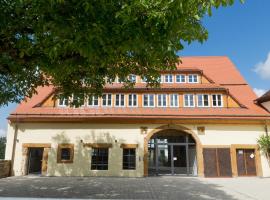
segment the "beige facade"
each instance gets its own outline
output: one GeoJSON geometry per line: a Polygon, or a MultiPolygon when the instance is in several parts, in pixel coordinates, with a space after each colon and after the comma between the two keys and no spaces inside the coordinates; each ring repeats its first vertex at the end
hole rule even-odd
{"type": "MultiPolygon", "coordinates": [[[[145,155],[145,138],[151,133],[161,127],[167,126],[164,124],[112,124],[106,123],[102,124],[80,123],[21,123],[17,125],[17,138],[15,141],[15,148],[13,169],[14,175],[20,176],[26,174],[27,160],[27,156],[23,147],[24,144],[50,144],[51,148],[48,148],[48,156],[47,173],[44,175],[53,176],[117,176],[140,177],[145,175],[144,171],[145,165],[144,159],[145,155]],[[87,143],[108,143],[113,145],[109,150],[109,161],[108,170],[91,170],[91,152],[92,148],[83,145],[87,143]],[[122,170],[122,151],[121,144],[138,144],[136,151],[136,170],[122,170]],[[74,144],[74,158],[73,163],[57,163],[57,151],[58,145],[65,143],[74,144]],[[142,130],[143,126],[147,129],[142,130]]],[[[265,134],[265,126],[262,124],[252,124],[248,125],[244,124],[177,124],[168,126],[172,129],[179,127],[189,133],[196,137],[196,145],[200,145],[200,148],[212,146],[220,147],[236,145],[257,145],[257,140],[260,135],[265,134]],[[204,134],[198,133],[198,127],[205,127],[204,134]]],[[[11,160],[12,156],[14,137],[16,130],[15,124],[11,123],[8,128],[6,155],[6,160],[11,160]]],[[[270,170],[269,165],[263,154],[260,157],[255,159],[259,162],[257,171],[262,171],[257,175],[266,177],[270,176],[270,170]]],[[[197,152],[197,156],[202,156],[201,152],[197,152]]],[[[199,176],[203,176],[203,173],[198,172],[199,176]]]]}

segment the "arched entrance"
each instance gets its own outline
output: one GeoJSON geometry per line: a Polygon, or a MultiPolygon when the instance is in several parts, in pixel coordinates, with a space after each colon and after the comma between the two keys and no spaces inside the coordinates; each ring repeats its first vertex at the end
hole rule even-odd
{"type": "Polygon", "coordinates": [[[171,126],[167,126],[159,127],[148,134],[145,139],[145,175],[160,175],[164,174],[169,175],[181,175],[194,176],[201,175],[201,167],[199,162],[201,161],[200,153],[201,153],[200,143],[194,133],[184,127],[180,126],[171,126]]]}

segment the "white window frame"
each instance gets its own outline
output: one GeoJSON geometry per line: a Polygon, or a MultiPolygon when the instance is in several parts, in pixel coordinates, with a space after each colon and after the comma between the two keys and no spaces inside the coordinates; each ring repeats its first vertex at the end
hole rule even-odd
{"type": "Polygon", "coordinates": [[[141,77],[141,83],[147,83],[147,81],[146,77],[141,77]]]}
{"type": "MultiPolygon", "coordinates": [[[[77,107],[74,105],[73,106],[74,108],[78,108],[86,106],[85,105],[85,96],[83,94],[83,104],[77,107]]],[[[74,93],[72,96],[72,100],[74,103],[74,93]]],[[[78,96],[78,99],[80,99],[80,96],[78,96]]]]}
{"type": "Polygon", "coordinates": [[[199,82],[199,78],[198,74],[188,74],[187,79],[188,84],[189,83],[198,83],[199,82]],[[195,75],[197,77],[197,81],[195,82],[194,79],[195,75]],[[192,76],[192,81],[190,81],[189,77],[192,76]]]}
{"type": "Polygon", "coordinates": [[[127,105],[128,103],[128,107],[138,107],[138,95],[133,93],[133,94],[128,94],[128,102],[127,105]],[[135,101],[134,96],[135,94],[136,98],[135,96],[136,100],[136,105],[134,105],[134,99],[135,101]],[[129,105],[130,101],[130,95],[131,95],[131,99],[132,105],[129,105]]]}
{"type": "Polygon", "coordinates": [[[183,103],[184,107],[195,107],[196,102],[195,101],[195,94],[188,94],[184,94],[183,97],[183,103]],[[185,96],[188,96],[188,105],[184,104],[186,103],[185,98],[185,96]],[[193,105],[191,105],[191,95],[192,95],[192,97],[193,105]]]}
{"type": "Polygon", "coordinates": [[[164,77],[164,83],[173,83],[174,79],[173,81],[173,74],[165,74],[164,77]]]}
{"type": "Polygon", "coordinates": [[[167,107],[168,103],[167,96],[167,94],[158,94],[156,95],[157,99],[157,107],[167,107]],[[159,105],[159,97],[161,97],[161,105],[159,105]],[[165,97],[165,105],[163,105],[164,103],[164,95],[165,97]]]}
{"type": "Polygon", "coordinates": [[[128,80],[133,83],[136,83],[137,81],[137,76],[133,74],[131,74],[128,76],[128,80]],[[135,79],[134,80],[134,78],[135,78],[135,79]]]}
{"type": "Polygon", "coordinates": [[[88,96],[87,101],[87,106],[90,107],[98,107],[100,105],[99,98],[99,97],[95,95],[93,96],[88,96]],[[94,105],[95,100],[97,100],[98,104],[99,105],[94,105]],[[92,99],[91,103],[93,104],[89,104],[90,97],[91,99],[92,97],[91,101],[92,99]]]}
{"type": "Polygon", "coordinates": [[[101,103],[102,107],[112,107],[113,99],[113,95],[110,93],[106,93],[104,94],[102,95],[101,99],[101,103]],[[103,96],[105,95],[106,96],[106,100],[104,101],[106,101],[106,105],[103,105],[103,96]],[[109,94],[111,97],[111,103],[109,106],[108,102],[109,98],[108,99],[109,94]]]}
{"type": "Polygon", "coordinates": [[[170,102],[169,103],[170,107],[179,107],[179,94],[170,94],[169,96],[170,102]],[[176,100],[177,105],[175,105],[175,98],[174,100],[175,95],[177,97],[176,100]]]}
{"type": "Polygon", "coordinates": [[[69,104],[69,99],[67,98],[61,98],[61,96],[58,100],[58,107],[67,107],[69,104]],[[61,99],[63,99],[62,102],[63,100],[63,104],[59,103],[61,102],[61,99]],[[67,105],[66,106],[65,101],[67,101],[67,105]]]}
{"type": "Polygon", "coordinates": [[[143,103],[142,101],[143,107],[155,107],[155,94],[143,94],[143,103]],[[148,97],[153,96],[153,105],[150,106],[150,101],[149,100],[150,98],[148,97]],[[144,104],[145,100],[145,96],[147,96],[148,99],[147,104],[147,105],[144,104]]]}
{"type": "Polygon", "coordinates": [[[178,83],[186,83],[187,82],[186,78],[187,79],[185,74],[176,74],[175,77],[175,82],[178,83]],[[179,77],[184,76],[184,82],[182,82],[182,78],[180,78],[180,81],[177,81],[177,76],[181,76],[179,77]]]}
{"type": "Polygon", "coordinates": [[[210,107],[210,95],[208,94],[197,94],[197,107],[210,107]],[[199,105],[199,96],[202,95],[203,99],[202,100],[202,104],[204,105],[199,105]],[[208,106],[205,106],[205,102],[204,104],[205,100],[204,97],[206,96],[207,95],[208,102],[208,106]]]}
{"type": "Polygon", "coordinates": [[[125,107],[126,103],[125,100],[126,102],[126,98],[125,94],[120,93],[118,94],[113,95],[115,96],[115,100],[114,103],[115,107],[125,107]],[[117,96],[119,96],[119,105],[116,104],[117,100],[117,96]],[[122,97],[123,95],[124,99],[123,102],[124,100],[124,105],[121,104],[122,100],[122,97]]]}
{"type": "MultiPolygon", "coordinates": [[[[212,107],[219,107],[223,107],[223,95],[221,94],[213,94],[211,95],[212,101],[212,107]],[[220,96],[221,100],[220,98],[221,105],[219,105],[221,106],[217,105],[215,106],[214,104],[214,100],[213,96],[217,96],[215,97],[220,96]]],[[[218,98],[216,101],[218,105],[218,100],[218,98]]]]}

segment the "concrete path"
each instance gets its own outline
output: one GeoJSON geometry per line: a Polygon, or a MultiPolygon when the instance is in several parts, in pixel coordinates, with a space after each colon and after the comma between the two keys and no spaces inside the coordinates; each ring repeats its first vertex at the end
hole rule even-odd
{"type": "Polygon", "coordinates": [[[155,199],[200,200],[255,200],[270,200],[270,178],[218,178],[214,179],[183,177],[172,177],[168,176],[162,177],[134,178],[117,178],[113,177],[109,178],[101,177],[37,177],[26,176],[24,177],[13,177],[2,179],[0,179],[0,199],[14,199],[14,197],[27,199],[32,198],[41,198],[44,200],[48,198],[60,199],[64,198],[83,199],[155,199]]]}

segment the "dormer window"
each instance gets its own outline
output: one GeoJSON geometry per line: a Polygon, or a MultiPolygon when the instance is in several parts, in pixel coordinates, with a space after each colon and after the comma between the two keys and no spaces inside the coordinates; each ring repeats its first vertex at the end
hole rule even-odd
{"type": "Polygon", "coordinates": [[[188,75],[188,83],[198,83],[198,75],[196,74],[192,74],[188,75]]]}
{"type": "Polygon", "coordinates": [[[112,106],[112,94],[103,94],[102,97],[102,106],[112,106]]]}
{"type": "Polygon", "coordinates": [[[60,107],[64,107],[68,106],[68,98],[60,97],[58,101],[58,106],[60,107]]]}
{"type": "Polygon", "coordinates": [[[197,97],[197,103],[198,107],[209,107],[210,106],[209,103],[209,95],[207,94],[198,94],[197,97]]]}
{"type": "Polygon", "coordinates": [[[124,107],[125,105],[125,95],[123,94],[116,94],[115,97],[115,106],[118,107],[124,107]]]}
{"type": "Polygon", "coordinates": [[[173,83],[173,75],[172,74],[168,74],[164,76],[164,82],[167,83],[173,83]]]}
{"type": "Polygon", "coordinates": [[[130,82],[135,83],[136,83],[136,75],[131,74],[131,76],[130,74],[128,78],[130,82]]]}
{"type": "Polygon", "coordinates": [[[177,75],[176,76],[176,83],[185,83],[186,81],[186,76],[183,74],[179,74],[177,75]]]}
{"type": "Polygon", "coordinates": [[[222,95],[220,94],[215,94],[213,95],[212,96],[212,106],[215,107],[223,107],[222,95]]]}
{"type": "Polygon", "coordinates": [[[88,99],[88,106],[99,106],[99,101],[98,96],[89,96],[88,99]]]}

